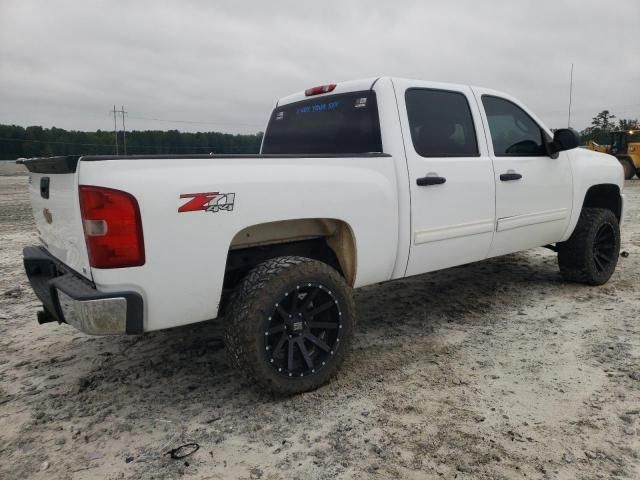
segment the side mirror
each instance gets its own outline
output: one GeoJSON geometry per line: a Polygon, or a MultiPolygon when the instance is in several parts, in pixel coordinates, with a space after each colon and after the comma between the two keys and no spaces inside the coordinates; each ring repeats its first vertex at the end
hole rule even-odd
{"type": "Polygon", "coordinates": [[[565,151],[579,147],[580,139],[578,132],[571,128],[567,128],[565,129],[559,129],[555,131],[553,141],[549,145],[550,154],[555,157],[558,152],[565,151]]]}

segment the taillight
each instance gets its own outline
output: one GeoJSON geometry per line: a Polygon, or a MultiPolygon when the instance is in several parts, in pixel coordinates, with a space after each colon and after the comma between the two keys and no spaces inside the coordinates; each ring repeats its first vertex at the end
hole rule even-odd
{"type": "Polygon", "coordinates": [[[313,87],[306,90],[305,91],[305,96],[311,96],[326,93],[333,91],[336,87],[336,84],[327,84],[329,85],[325,85],[313,87]]]}
{"type": "Polygon", "coordinates": [[[91,186],[79,186],[81,210],[86,242],[91,267],[99,268],[117,268],[142,266],[145,262],[144,242],[140,214],[137,200],[131,194],[121,191],[107,188],[91,186]]]}

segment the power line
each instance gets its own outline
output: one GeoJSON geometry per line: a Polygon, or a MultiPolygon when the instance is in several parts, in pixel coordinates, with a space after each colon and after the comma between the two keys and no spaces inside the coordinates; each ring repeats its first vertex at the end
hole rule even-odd
{"type": "Polygon", "coordinates": [[[0,141],[28,142],[32,142],[50,144],[70,145],[85,146],[111,147],[111,145],[109,144],[81,143],[71,142],[47,141],[31,139],[24,139],[12,138],[0,137],[0,141]]]}
{"type": "MultiPolygon", "coordinates": [[[[83,143],[69,142],[49,141],[30,139],[23,139],[0,137],[0,141],[27,142],[32,142],[46,144],[71,145],[72,146],[93,146],[98,147],[111,148],[110,144],[83,143]]],[[[194,149],[211,150],[214,146],[175,146],[158,144],[160,145],[136,145],[130,146],[130,148],[139,149],[137,148],[160,149],[164,148],[173,149],[194,149]]]]}
{"type": "MultiPolygon", "coordinates": [[[[153,117],[137,116],[127,114],[127,117],[131,119],[155,121],[169,123],[198,124],[205,125],[228,126],[239,126],[263,128],[264,124],[247,123],[237,122],[213,122],[178,119],[169,119],[153,117]]],[[[640,109],[640,103],[632,103],[634,104],[615,105],[607,107],[610,110],[616,110],[620,112],[635,112],[640,109]]],[[[596,110],[589,107],[575,109],[572,105],[571,110],[572,113],[579,112],[586,112],[596,110]]],[[[539,114],[545,114],[566,113],[566,110],[551,110],[547,111],[538,111],[539,114]]]]}
{"type": "Polygon", "coordinates": [[[263,125],[248,123],[240,123],[228,122],[224,123],[220,122],[213,122],[195,121],[189,120],[167,119],[158,118],[152,117],[148,117],[128,115],[128,117],[132,119],[145,120],[156,121],[170,123],[198,124],[206,125],[229,126],[235,126],[258,127],[262,127],[263,125]]]}

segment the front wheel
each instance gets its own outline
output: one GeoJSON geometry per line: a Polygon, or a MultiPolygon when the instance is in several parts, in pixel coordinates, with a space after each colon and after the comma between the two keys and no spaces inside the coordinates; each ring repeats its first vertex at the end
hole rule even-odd
{"type": "Polygon", "coordinates": [[[606,209],[590,208],[584,208],[573,233],[567,241],[558,243],[558,261],[561,274],[565,280],[593,285],[601,285],[607,282],[613,273],[617,264],[620,247],[620,234],[618,220],[612,211],[606,209]]]}
{"type": "Polygon", "coordinates": [[[232,296],[225,320],[225,342],[231,363],[246,374],[252,381],[278,394],[293,394],[315,389],[327,382],[334,374],[344,359],[351,343],[355,321],[355,308],[350,289],[337,271],[322,262],[302,257],[279,257],[267,261],[254,268],[237,286],[232,296]]]}
{"type": "Polygon", "coordinates": [[[635,168],[633,164],[630,159],[626,158],[623,158],[619,159],[620,162],[623,167],[625,181],[626,180],[632,179],[635,173],[635,168]]]}

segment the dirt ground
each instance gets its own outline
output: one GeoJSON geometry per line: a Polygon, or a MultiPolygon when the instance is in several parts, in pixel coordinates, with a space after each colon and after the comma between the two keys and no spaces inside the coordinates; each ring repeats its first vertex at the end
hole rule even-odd
{"type": "Polygon", "coordinates": [[[356,291],[359,318],[354,351],[334,381],[315,392],[284,399],[259,393],[226,364],[219,323],[210,323],[136,337],[89,337],[63,324],[38,325],[35,318],[39,305],[22,271],[21,248],[37,242],[26,193],[27,177],[16,166],[0,165],[0,479],[181,478],[207,479],[446,478],[640,478],[640,180],[626,183],[626,209],[622,251],[627,251],[610,283],[596,288],[561,283],[554,252],[540,249],[356,291]],[[185,459],[175,460],[165,453],[186,442],[198,442],[200,449],[185,459]]]}

